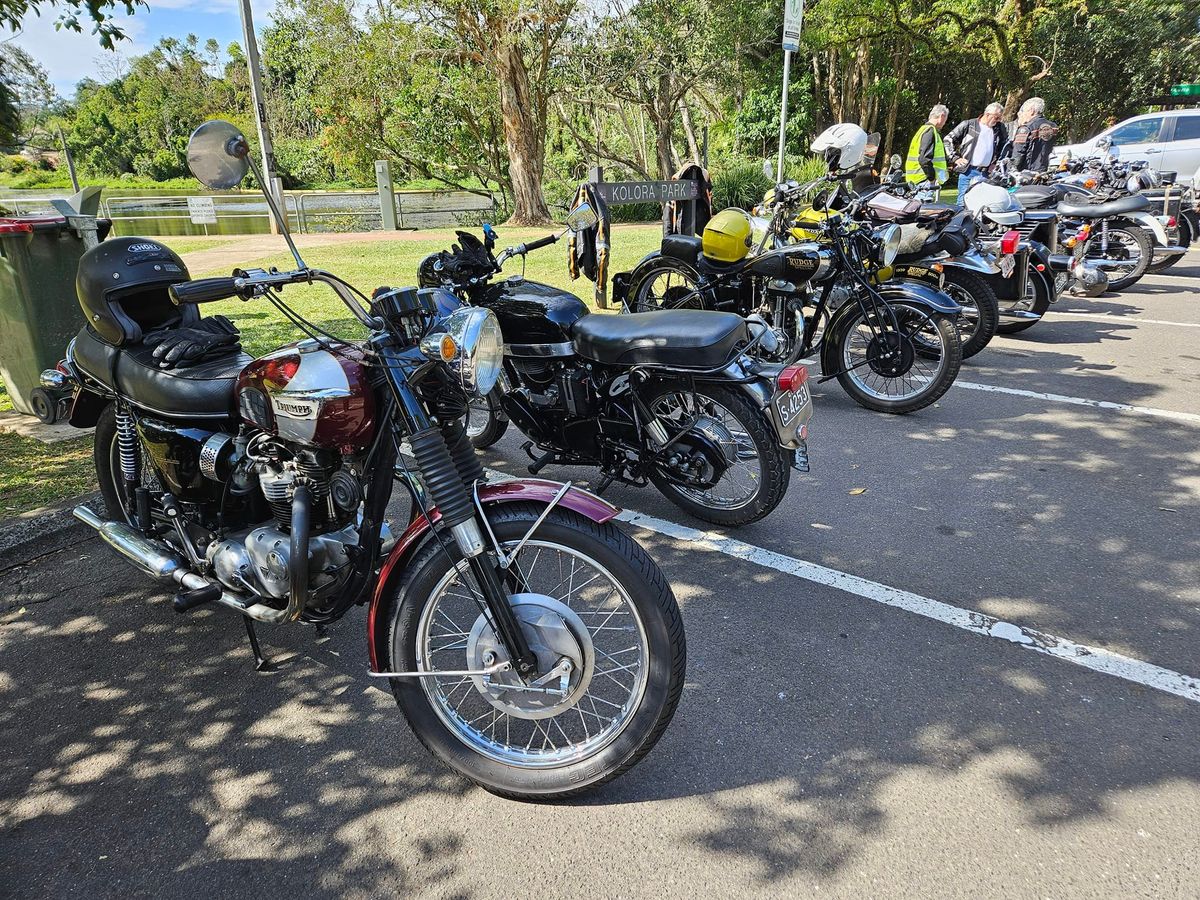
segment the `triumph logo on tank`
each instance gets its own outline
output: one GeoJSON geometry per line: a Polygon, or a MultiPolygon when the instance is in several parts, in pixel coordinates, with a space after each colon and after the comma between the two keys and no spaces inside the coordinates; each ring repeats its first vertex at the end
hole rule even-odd
{"type": "Polygon", "coordinates": [[[272,397],[272,404],[277,414],[295,418],[307,419],[315,416],[317,409],[317,403],[277,397],[272,397]]]}

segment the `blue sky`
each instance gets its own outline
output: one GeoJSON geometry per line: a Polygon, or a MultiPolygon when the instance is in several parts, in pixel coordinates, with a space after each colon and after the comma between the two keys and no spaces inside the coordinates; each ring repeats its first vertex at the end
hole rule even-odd
{"type": "MultiPolygon", "coordinates": [[[[119,43],[117,52],[128,57],[146,52],[163,36],[182,38],[191,33],[200,38],[201,44],[210,37],[217,39],[223,48],[231,41],[241,41],[241,24],[236,0],[149,0],[149,9],[140,9],[136,16],[120,19],[130,39],[119,43]]],[[[96,74],[98,61],[113,55],[100,47],[94,35],[81,34],[53,29],[57,14],[53,7],[46,7],[41,17],[29,13],[22,25],[22,31],[15,37],[0,28],[0,40],[10,40],[24,49],[45,67],[60,94],[70,97],[78,80],[96,74]]],[[[274,0],[251,0],[256,30],[260,33],[268,22],[274,0]]]]}

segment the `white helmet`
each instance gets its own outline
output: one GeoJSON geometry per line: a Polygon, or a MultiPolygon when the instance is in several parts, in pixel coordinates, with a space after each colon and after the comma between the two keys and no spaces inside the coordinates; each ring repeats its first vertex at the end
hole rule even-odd
{"type": "Polygon", "coordinates": [[[969,189],[964,198],[964,207],[977,219],[984,218],[994,223],[1006,226],[1018,225],[1023,219],[1023,208],[1019,201],[1008,191],[1002,187],[984,182],[978,182],[969,189]]]}
{"type": "Polygon", "coordinates": [[[811,144],[812,151],[823,155],[832,171],[847,171],[857,168],[863,161],[869,135],[855,123],[839,123],[826,129],[811,144]]]}

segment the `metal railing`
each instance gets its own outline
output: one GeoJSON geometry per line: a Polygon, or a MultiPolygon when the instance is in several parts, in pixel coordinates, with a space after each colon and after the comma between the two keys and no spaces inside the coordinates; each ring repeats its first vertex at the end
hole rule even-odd
{"type": "MultiPolygon", "coordinates": [[[[261,193],[247,192],[204,195],[146,195],[103,198],[99,214],[113,220],[115,234],[164,235],[189,235],[265,233],[270,231],[269,210],[261,193]],[[188,198],[211,198],[216,224],[193,223],[188,198]]],[[[375,231],[383,227],[378,193],[374,191],[285,191],[283,199],[289,226],[298,233],[375,231]]],[[[480,224],[495,217],[498,208],[493,196],[460,191],[396,191],[393,196],[399,228],[414,229],[480,224]]],[[[65,191],[33,195],[15,192],[0,193],[0,203],[17,215],[56,215],[50,200],[69,196],[65,191]]]]}

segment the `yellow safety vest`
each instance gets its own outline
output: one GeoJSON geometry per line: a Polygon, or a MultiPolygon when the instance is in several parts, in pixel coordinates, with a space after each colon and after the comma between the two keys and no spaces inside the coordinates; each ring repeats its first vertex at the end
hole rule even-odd
{"type": "Polygon", "coordinates": [[[925,129],[932,129],[934,137],[933,165],[938,185],[944,184],[948,178],[948,169],[944,144],[941,136],[932,124],[927,123],[916,132],[911,142],[906,162],[905,177],[908,182],[914,184],[927,180],[925,174],[918,161],[918,157],[921,139],[925,129]]]}

